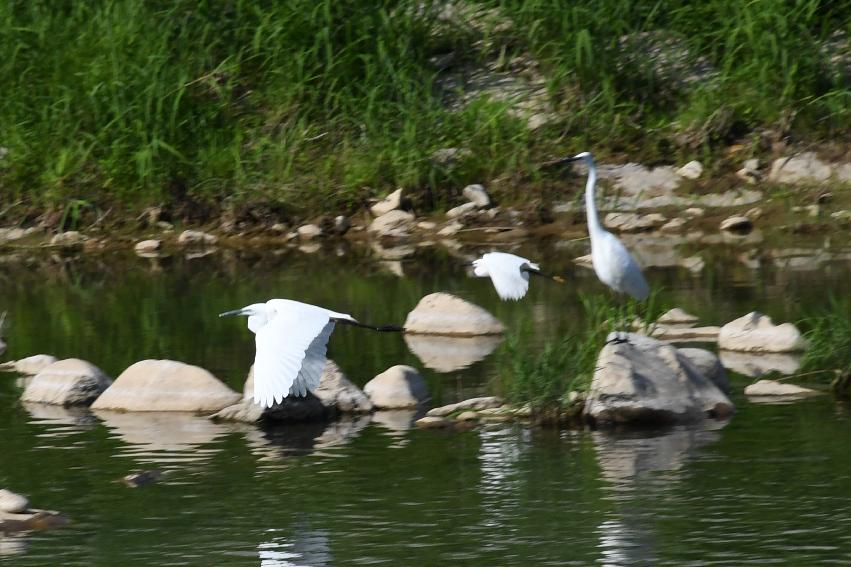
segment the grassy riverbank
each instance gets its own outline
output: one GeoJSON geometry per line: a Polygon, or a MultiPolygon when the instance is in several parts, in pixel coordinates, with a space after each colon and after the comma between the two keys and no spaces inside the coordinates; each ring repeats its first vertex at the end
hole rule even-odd
{"type": "Polygon", "coordinates": [[[111,0],[63,4],[37,0],[0,4],[0,85],[0,213],[14,202],[25,208],[137,209],[150,204],[193,205],[204,215],[231,208],[298,215],[355,207],[395,186],[405,186],[423,209],[442,206],[467,182],[487,182],[499,198],[510,199],[519,185],[536,195],[548,185],[536,164],[575,148],[592,148],[603,154],[627,153],[634,158],[657,159],[665,155],[711,157],[729,143],[745,144],[744,154],[764,153],[780,140],[823,142],[848,134],[851,116],[849,4],[813,0],[767,4],[714,0],[697,6],[687,3],[574,2],[568,6],[543,0],[475,2],[230,2],[111,0]],[[534,128],[514,100],[470,87],[474,77],[519,80],[518,99],[543,117],[534,128]],[[434,159],[436,150],[459,147],[454,160],[434,159]]]}

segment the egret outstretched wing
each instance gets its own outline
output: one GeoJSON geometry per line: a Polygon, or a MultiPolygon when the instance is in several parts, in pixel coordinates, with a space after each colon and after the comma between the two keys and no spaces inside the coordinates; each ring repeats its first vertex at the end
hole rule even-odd
{"type": "Polygon", "coordinates": [[[268,323],[256,332],[256,352],[254,368],[254,401],[264,407],[269,407],[282,401],[292,390],[299,395],[304,395],[313,384],[317,384],[323,368],[327,342],[334,325],[331,321],[332,312],[318,307],[285,300],[276,300],[287,304],[275,305],[276,314],[268,323]],[[318,366],[321,358],[323,366],[318,366]]]}
{"type": "Polygon", "coordinates": [[[484,254],[481,260],[485,263],[488,273],[500,298],[504,300],[518,300],[526,295],[529,285],[529,274],[522,269],[527,266],[534,269],[539,269],[537,265],[524,258],[512,254],[497,252],[484,254]]]}

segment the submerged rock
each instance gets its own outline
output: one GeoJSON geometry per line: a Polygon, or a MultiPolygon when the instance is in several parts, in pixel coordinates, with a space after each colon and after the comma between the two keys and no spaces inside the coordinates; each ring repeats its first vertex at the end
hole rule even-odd
{"type": "Polygon", "coordinates": [[[819,393],[818,391],[788,383],[784,383],[773,380],[769,380],[763,379],[747,386],[744,391],[745,395],[756,397],[793,397],[806,396],[819,393]]]}
{"type": "Polygon", "coordinates": [[[750,352],[790,352],[801,351],[806,348],[806,343],[798,329],[792,323],[784,323],[780,325],[774,325],[770,317],[758,312],[753,312],[728,323],[721,328],[719,335],[719,347],[726,350],[750,352]]]}
{"type": "Polygon", "coordinates": [[[130,474],[123,476],[122,481],[129,487],[136,488],[156,482],[161,479],[163,475],[163,471],[156,469],[152,470],[148,470],[130,474]]]}
{"type": "Polygon", "coordinates": [[[395,409],[414,408],[426,401],[430,398],[426,382],[415,368],[404,365],[397,365],[388,369],[371,380],[364,386],[364,391],[376,408],[385,409],[395,409]]]}
{"type": "Polygon", "coordinates": [[[642,335],[628,334],[627,342],[615,342],[613,333],[598,357],[595,372],[585,407],[586,416],[597,422],[628,423],[654,422],[684,422],[695,421],[707,416],[720,417],[731,414],[735,406],[711,380],[699,372],[687,357],[669,344],[642,335]]]}
{"type": "Polygon", "coordinates": [[[143,360],[128,367],[102,395],[92,404],[92,409],[100,409],[130,411],[184,411],[189,412],[216,411],[239,400],[239,395],[206,370],[202,368],[171,360],[143,360]]]}
{"type": "Polygon", "coordinates": [[[463,401],[431,409],[427,413],[428,416],[444,417],[454,412],[466,410],[483,410],[501,407],[504,403],[501,397],[494,396],[480,397],[468,399],[463,401]]]}
{"type": "Polygon", "coordinates": [[[423,297],[412,311],[407,316],[404,326],[405,333],[470,336],[500,334],[504,332],[504,326],[492,315],[482,308],[458,297],[444,292],[438,292],[423,297]]]}
{"type": "Polygon", "coordinates": [[[111,383],[110,378],[94,365],[86,361],[73,358],[55,362],[39,371],[27,386],[22,395],[21,400],[25,402],[35,402],[67,406],[76,405],[90,405],[111,383]]]}

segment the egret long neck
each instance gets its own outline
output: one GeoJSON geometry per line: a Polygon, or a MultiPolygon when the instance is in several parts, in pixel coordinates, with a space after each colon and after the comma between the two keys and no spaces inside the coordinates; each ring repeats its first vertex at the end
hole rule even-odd
{"type": "Polygon", "coordinates": [[[593,160],[590,156],[585,158],[588,168],[588,176],[585,193],[587,221],[589,234],[592,238],[601,231],[601,227],[598,217],[595,200],[596,168],[593,160]]]}

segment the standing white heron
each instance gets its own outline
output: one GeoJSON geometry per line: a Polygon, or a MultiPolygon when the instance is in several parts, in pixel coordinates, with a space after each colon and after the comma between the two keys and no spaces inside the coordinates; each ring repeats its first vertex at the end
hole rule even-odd
{"type": "Polygon", "coordinates": [[[235,316],[248,316],[248,329],[256,334],[256,352],[254,366],[254,402],[263,407],[271,407],[289,395],[304,396],[318,387],[326,361],[327,343],[336,323],[341,323],[381,331],[403,331],[399,326],[373,326],[358,322],[348,314],[337,313],[317,306],[286,299],[273,299],[263,303],[253,304],[240,309],[221,313],[218,317],[235,316]]]}
{"type": "Polygon", "coordinates": [[[647,298],[650,290],[639,266],[631,254],[618,238],[603,228],[598,217],[595,201],[596,167],[591,153],[586,151],[563,160],[569,162],[583,160],[589,168],[585,194],[587,221],[591,245],[592,264],[598,279],[607,286],[619,293],[624,293],[639,301],[647,298]]]}
{"type": "Polygon", "coordinates": [[[525,296],[528,290],[530,274],[548,278],[559,283],[564,283],[564,279],[559,276],[554,276],[541,272],[539,265],[525,258],[512,254],[500,252],[491,252],[485,254],[480,258],[473,261],[474,274],[479,277],[490,277],[499,297],[504,300],[518,300],[525,296]]]}

